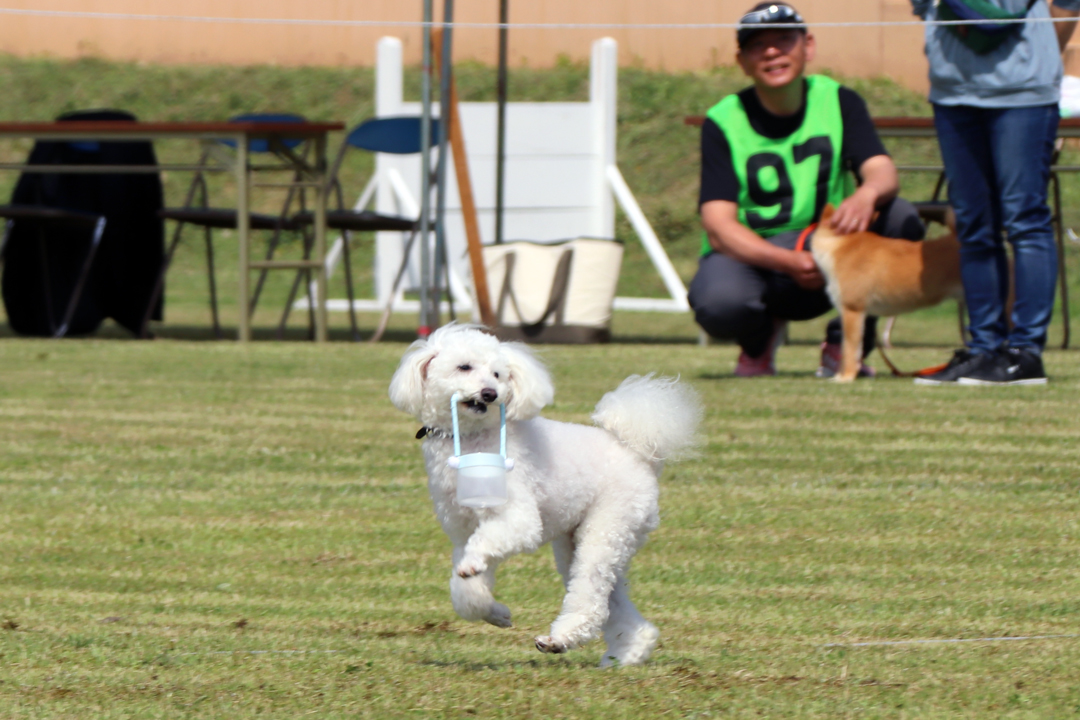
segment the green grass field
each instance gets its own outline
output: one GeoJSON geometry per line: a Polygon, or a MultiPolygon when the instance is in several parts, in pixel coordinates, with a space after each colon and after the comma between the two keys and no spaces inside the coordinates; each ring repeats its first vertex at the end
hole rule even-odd
{"type": "MultiPolygon", "coordinates": [[[[561,590],[549,550],[514,558],[501,569],[498,594],[515,612],[515,628],[504,630],[457,620],[448,599],[449,548],[429,507],[415,423],[388,404],[385,386],[405,345],[308,344],[90,341],[58,342],[9,339],[0,344],[0,493],[0,714],[9,718],[350,717],[1060,717],[1080,710],[1077,553],[1080,549],[1077,429],[1080,377],[1074,353],[1049,352],[1050,387],[988,390],[917,388],[908,381],[883,378],[842,387],[812,378],[817,347],[803,342],[783,348],[779,378],[756,381],[732,380],[733,347],[643,343],[543,349],[559,390],[548,417],[583,422],[600,395],[634,371],[678,373],[700,391],[708,407],[701,458],[668,468],[662,480],[662,524],[634,563],[632,576],[638,607],[662,629],[662,645],[645,667],[601,672],[598,642],[562,657],[540,655],[531,644],[558,612],[561,590]],[[829,648],[837,643],[1058,635],[1042,640],[829,648]]],[[[901,362],[923,365],[941,359],[945,347],[898,349],[901,362]]]]}
{"type": "MultiPolygon", "coordinates": [[[[415,329],[415,317],[397,316],[383,345],[347,344],[345,315],[332,315],[333,343],[317,347],[303,341],[303,317],[294,316],[288,343],[210,342],[202,261],[194,242],[183,245],[169,279],[166,318],[153,342],[136,342],[110,324],[93,339],[27,340],[0,332],[0,718],[374,718],[1057,717],[1080,714],[1080,572],[1079,364],[1076,351],[1047,351],[1048,388],[921,388],[889,376],[841,387],[812,377],[825,318],[793,326],[775,378],[741,382],[730,377],[737,349],[729,345],[700,346],[690,317],[617,313],[610,346],[541,348],[558,388],[548,417],[585,423],[596,400],[630,373],[681,374],[705,399],[705,444],[698,458],[669,468],[662,479],[662,523],[633,566],[634,600],[663,633],[660,647],[645,667],[600,671],[600,643],[554,658],[531,647],[557,613],[562,593],[549,549],[512,559],[501,569],[498,596],[514,610],[515,628],[505,631],[456,619],[448,598],[449,546],[430,511],[415,422],[394,409],[385,396],[389,378],[415,329]],[[861,646],[854,643],[977,640],[861,646]]],[[[371,71],[270,68],[160,68],[93,62],[0,61],[0,118],[42,119],[79,107],[126,106],[147,119],[217,119],[242,110],[300,110],[312,118],[357,121],[370,113],[371,71]]],[[[631,68],[621,74],[620,164],[684,278],[694,271],[697,136],[680,119],[741,82],[730,70],[669,76],[631,68]]],[[[958,341],[954,308],[942,307],[901,319],[893,359],[910,369],[944,361],[958,341]]],[[[552,70],[514,73],[514,99],[582,99],[588,68],[566,63],[552,70]]],[[[884,81],[856,83],[878,115],[925,113],[921,99],[884,81]]],[[[621,292],[656,295],[662,290],[625,224],[619,225],[628,250],[621,292]]],[[[224,320],[235,328],[235,249],[226,233],[218,241],[224,320]]],[[[257,338],[271,337],[289,279],[277,273],[256,318],[257,338]]],[[[466,65],[460,76],[465,99],[490,96],[491,69],[466,65]]],[[[923,162],[934,149],[911,143],[893,148],[900,160],[923,162]]],[[[1068,246],[1073,299],[1080,297],[1080,252],[1068,246]]],[[[1068,180],[1066,220],[1075,223],[1080,187],[1068,180]]],[[[905,194],[925,197],[928,178],[907,177],[905,194]]],[[[165,177],[170,200],[183,191],[183,177],[165,177]]],[[[358,239],[359,265],[371,262],[370,241],[358,239]]],[[[181,159],[190,148],[167,146],[161,157],[181,159]]],[[[356,183],[367,169],[362,158],[347,171],[356,183]]],[[[8,146],[4,158],[22,157],[27,147],[8,146]]],[[[1060,311],[1050,344],[1061,344],[1060,311]]],[[[362,331],[369,335],[376,318],[362,316],[362,331]]]]}

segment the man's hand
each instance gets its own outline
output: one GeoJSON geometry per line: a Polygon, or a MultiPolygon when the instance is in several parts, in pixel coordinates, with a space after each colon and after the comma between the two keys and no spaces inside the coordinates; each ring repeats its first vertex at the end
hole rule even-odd
{"type": "Polygon", "coordinates": [[[876,209],[883,206],[897,195],[899,186],[896,167],[888,155],[877,155],[865,160],[858,169],[863,181],[855,193],[841,203],[834,213],[830,225],[838,234],[847,234],[864,231],[869,227],[876,209]]]}
{"type": "Polygon", "coordinates": [[[808,290],[817,290],[823,288],[825,284],[824,277],[818,268],[810,252],[802,251],[792,251],[787,272],[801,288],[808,290]]]}
{"type": "Polygon", "coordinates": [[[840,204],[831,218],[830,227],[839,234],[844,235],[865,231],[869,226],[873,218],[877,196],[876,192],[871,191],[863,186],[840,204]]]}
{"type": "Polygon", "coordinates": [[[738,221],[738,209],[735,202],[717,200],[704,203],[701,207],[702,222],[713,248],[748,265],[772,270],[790,275],[800,287],[809,290],[818,290],[825,286],[825,281],[810,252],[789,250],[769,243],[738,221]]]}

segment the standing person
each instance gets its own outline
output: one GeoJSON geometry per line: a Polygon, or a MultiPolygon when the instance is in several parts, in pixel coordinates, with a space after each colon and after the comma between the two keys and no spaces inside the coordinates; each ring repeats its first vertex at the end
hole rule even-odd
{"type": "MultiPolygon", "coordinates": [[[[1049,171],[1059,118],[1059,92],[1063,69],[1060,54],[1072,33],[1075,23],[1032,22],[999,26],[996,32],[985,32],[976,26],[926,26],[925,49],[929,64],[931,102],[961,248],[961,272],[972,339],[941,371],[915,381],[927,385],[956,384],[967,385],[1042,384],[1047,382],[1041,357],[1052,312],[1058,262],[1047,198],[1049,171]],[[1010,329],[1006,311],[1010,275],[1002,233],[1013,247],[1015,296],[1010,329]]],[[[1011,0],[982,0],[1001,10],[1001,17],[1076,17],[1080,12],[1080,0],[1011,0]]],[[[926,20],[970,18],[968,0],[911,0],[915,13],[926,20]]]]}
{"type": "MultiPolygon", "coordinates": [[[[737,62],[754,85],[725,98],[709,110],[702,129],[700,213],[705,235],[699,267],[690,287],[688,299],[699,325],[713,337],[736,340],[741,348],[734,375],[747,377],[775,374],[775,351],[788,321],[816,318],[832,309],[823,278],[807,247],[797,247],[804,229],[816,222],[827,201],[837,207],[831,225],[844,234],[869,229],[884,235],[919,240],[925,231],[912,205],[897,198],[897,171],[876,133],[865,104],[856,93],[824,75],[805,76],[805,65],[814,58],[815,40],[797,11],[789,5],[765,2],[754,7],[739,20],[737,62]],[[861,181],[856,190],[850,172],[861,181]]],[[[817,376],[831,377],[838,369],[842,334],[838,318],[829,324],[817,376]]],[[[873,348],[875,318],[868,321],[863,357],[873,348]]],[[[860,376],[873,373],[863,364],[860,376]]]]}

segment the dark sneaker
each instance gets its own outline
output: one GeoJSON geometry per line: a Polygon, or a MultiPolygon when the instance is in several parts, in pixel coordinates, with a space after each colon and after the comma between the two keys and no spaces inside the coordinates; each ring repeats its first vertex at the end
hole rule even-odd
{"type": "Polygon", "coordinates": [[[735,376],[744,378],[776,375],[775,360],[776,351],[783,342],[787,327],[787,320],[773,319],[773,331],[766,350],[761,356],[752,359],[744,350],[739,355],[734,373],[735,376]]]}
{"type": "Polygon", "coordinates": [[[1027,385],[1048,384],[1048,379],[1045,373],[1040,353],[1024,348],[1008,348],[1007,355],[1010,359],[1010,366],[1007,371],[1010,375],[1010,385],[1027,385]],[[1012,366],[1016,366],[1015,371],[1012,366]]]}
{"type": "Polygon", "coordinates": [[[1036,352],[1023,348],[1010,348],[1002,352],[995,353],[993,361],[980,364],[957,378],[957,384],[970,386],[985,385],[1029,385],[1046,384],[1047,380],[1040,355],[1036,352]]]}
{"type": "Polygon", "coordinates": [[[956,383],[959,377],[969,371],[971,367],[981,361],[981,356],[972,353],[966,349],[954,350],[954,355],[946,365],[921,371],[914,380],[915,384],[920,385],[933,386],[956,383]]]}
{"type": "MultiPolygon", "coordinates": [[[[815,372],[815,376],[819,378],[832,378],[838,373],[842,360],[842,345],[837,343],[830,343],[826,341],[822,343],[819,367],[815,372]]],[[[860,363],[860,367],[856,377],[863,378],[873,378],[876,374],[875,370],[864,363],[860,363]]]]}

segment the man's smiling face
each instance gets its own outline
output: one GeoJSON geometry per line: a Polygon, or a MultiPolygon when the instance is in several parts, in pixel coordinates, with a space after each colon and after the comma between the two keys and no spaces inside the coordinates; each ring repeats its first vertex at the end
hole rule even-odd
{"type": "Polygon", "coordinates": [[[758,87],[769,88],[780,88],[802,78],[806,64],[813,58],[815,47],[813,36],[797,29],[766,29],[758,32],[749,38],[737,54],[736,58],[746,75],[750,77],[758,87]]]}

